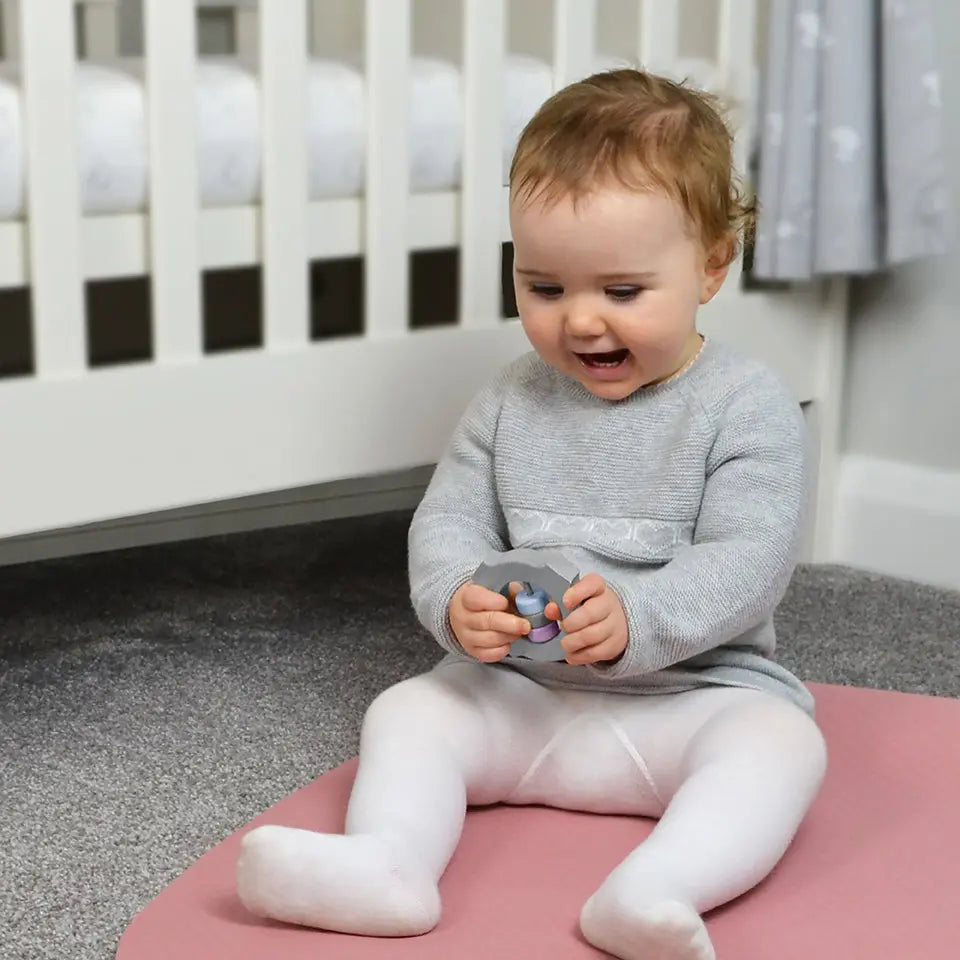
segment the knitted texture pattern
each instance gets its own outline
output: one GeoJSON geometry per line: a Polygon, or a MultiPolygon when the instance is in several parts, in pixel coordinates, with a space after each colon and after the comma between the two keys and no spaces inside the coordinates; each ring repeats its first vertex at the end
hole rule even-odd
{"type": "Polygon", "coordinates": [[[627,650],[616,663],[581,666],[508,660],[502,663],[548,685],[638,693],[674,692],[714,683],[753,687],[785,696],[812,713],[812,698],[798,679],[776,664],[773,613],[791,579],[806,526],[809,495],[809,450],[801,409],[770,369],[729,347],[708,339],[697,361],[678,377],[614,403],[601,399],[530,352],[510,364],[480,390],[459,422],[411,524],[409,538],[410,597],[419,620],[451,657],[467,656],[450,630],[449,599],[491,552],[520,548],[563,549],[584,576],[596,572],[619,595],[630,628],[627,650]]]}

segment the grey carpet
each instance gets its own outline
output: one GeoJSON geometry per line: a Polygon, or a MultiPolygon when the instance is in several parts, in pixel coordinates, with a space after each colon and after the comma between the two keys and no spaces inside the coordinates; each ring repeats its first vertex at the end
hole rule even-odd
{"type": "MultiPolygon", "coordinates": [[[[204,851],[277,800],[355,753],[362,710],[378,691],[433,664],[440,652],[415,624],[408,604],[405,561],[406,512],[0,570],[0,957],[108,960],[131,917],[204,851]]],[[[798,573],[779,614],[780,660],[805,679],[960,697],[960,596],[837,568],[803,568],[798,573]]]]}

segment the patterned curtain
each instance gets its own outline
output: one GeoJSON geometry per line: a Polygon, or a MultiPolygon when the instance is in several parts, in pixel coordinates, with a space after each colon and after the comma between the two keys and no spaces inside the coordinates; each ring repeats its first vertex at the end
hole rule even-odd
{"type": "Polygon", "coordinates": [[[831,274],[865,274],[949,249],[952,232],[952,211],[947,182],[935,26],[929,0],[771,0],[764,69],[761,79],[756,186],[759,209],[752,267],[753,276],[765,280],[803,280],[831,274]]]}

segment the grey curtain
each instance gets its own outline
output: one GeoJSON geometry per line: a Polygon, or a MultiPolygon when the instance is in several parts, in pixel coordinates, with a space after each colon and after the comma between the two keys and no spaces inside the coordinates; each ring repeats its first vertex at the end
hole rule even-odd
{"type": "Polygon", "coordinates": [[[928,0],[770,0],[769,25],[760,89],[755,184],[759,209],[752,269],[756,278],[771,280],[803,280],[825,275],[868,273],[949,249],[952,238],[952,200],[948,190],[934,19],[928,0]]]}

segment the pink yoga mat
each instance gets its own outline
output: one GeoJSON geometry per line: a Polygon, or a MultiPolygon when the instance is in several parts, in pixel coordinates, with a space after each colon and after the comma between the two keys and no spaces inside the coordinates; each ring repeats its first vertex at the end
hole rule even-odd
{"type": "MultiPolygon", "coordinates": [[[[760,888],[706,917],[720,960],[957,960],[960,947],[960,700],[811,684],[830,751],[830,767],[824,788],[783,862],[760,888]]],[[[407,939],[363,938],[262,922],[246,913],[234,894],[234,865],[241,836],[256,825],[271,823],[340,832],[356,762],[351,760],[281,801],[207,853],[157,897],[133,921],[119,943],[118,960],[404,960],[489,960],[501,957],[528,960],[585,960],[605,956],[584,942],[576,926],[580,906],[615,864],[649,833],[653,823],[629,818],[586,815],[540,808],[496,807],[470,811],[460,846],[440,885],[445,911],[438,928],[425,936],[407,939]]]]}

